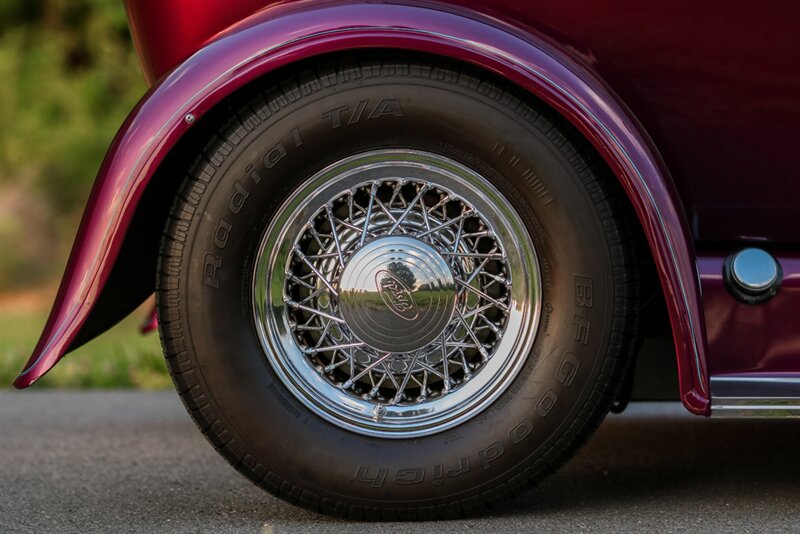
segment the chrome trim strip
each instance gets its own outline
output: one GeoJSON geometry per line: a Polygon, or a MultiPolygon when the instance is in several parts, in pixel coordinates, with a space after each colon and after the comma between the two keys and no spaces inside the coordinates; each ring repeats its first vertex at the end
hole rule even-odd
{"type": "Polygon", "coordinates": [[[711,417],[739,418],[744,417],[757,417],[800,418],[800,374],[794,374],[786,376],[776,375],[751,376],[733,375],[711,377],[712,398],[711,403],[711,417]]]}
{"type": "Polygon", "coordinates": [[[749,376],[741,375],[712,376],[710,380],[711,384],[712,398],[736,397],[743,398],[800,398],[800,374],[785,375],[776,374],[772,375],[749,376]]]}
{"type": "Polygon", "coordinates": [[[785,398],[725,397],[712,397],[712,417],[731,418],[757,417],[762,418],[800,418],[800,397],[785,398]]]}

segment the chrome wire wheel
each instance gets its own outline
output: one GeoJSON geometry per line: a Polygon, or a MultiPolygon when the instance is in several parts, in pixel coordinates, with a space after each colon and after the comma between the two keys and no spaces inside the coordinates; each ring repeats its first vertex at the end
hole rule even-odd
{"type": "Polygon", "coordinates": [[[476,415],[493,401],[511,384],[530,352],[538,325],[542,289],[537,258],[529,233],[507,199],[484,177],[454,160],[428,152],[386,149],[359,154],[336,162],[301,184],[279,208],[262,240],[257,257],[253,287],[254,316],[261,343],[270,364],[282,382],[311,411],[337,425],[366,435],[403,438],[425,435],[451,428],[476,415]]]}

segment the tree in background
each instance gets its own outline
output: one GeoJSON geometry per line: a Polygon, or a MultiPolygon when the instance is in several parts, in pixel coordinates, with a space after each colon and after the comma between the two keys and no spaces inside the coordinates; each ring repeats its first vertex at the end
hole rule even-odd
{"type": "Polygon", "coordinates": [[[146,89],[135,54],[121,0],[1,0],[0,5],[0,291],[14,290],[48,282],[60,274],[92,182],[106,150],[119,126],[146,89]]]}

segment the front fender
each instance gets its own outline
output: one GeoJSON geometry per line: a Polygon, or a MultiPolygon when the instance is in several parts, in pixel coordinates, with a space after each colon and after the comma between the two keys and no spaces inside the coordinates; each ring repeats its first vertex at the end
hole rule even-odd
{"type": "Polygon", "coordinates": [[[172,71],[148,92],[121,127],[98,174],[55,304],[37,347],[14,386],[26,388],[51,368],[63,356],[84,325],[110,275],[138,203],[160,163],[189,128],[225,96],[264,74],[302,59],[325,53],[363,48],[405,49],[442,55],[482,67],[508,79],[531,92],[560,112],[587,137],[613,170],[630,199],[643,228],[657,266],[670,317],[677,356],[682,400],[692,412],[708,414],[709,395],[705,359],[704,327],[694,254],[686,222],[673,184],[649,138],[627,109],[592,71],[539,36],[520,31],[494,19],[484,19],[437,7],[391,5],[351,2],[277,7],[261,11],[223,33],[172,71]]]}

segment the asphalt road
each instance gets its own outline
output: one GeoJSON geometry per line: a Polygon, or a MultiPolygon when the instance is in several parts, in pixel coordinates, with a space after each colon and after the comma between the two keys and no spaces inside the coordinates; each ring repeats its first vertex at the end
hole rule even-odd
{"type": "Polygon", "coordinates": [[[226,464],[203,439],[172,392],[0,392],[0,532],[351,532],[356,530],[372,532],[581,532],[800,532],[800,423],[789,421],[711,421],[689,415],[677,404],[635,404],[623,415],[609,417],[589,444],[564,469],[534,489],[488,517],[446,522],[406,524],[351,523],[318,515],[287,505],[255,487],[226,464]]]}

